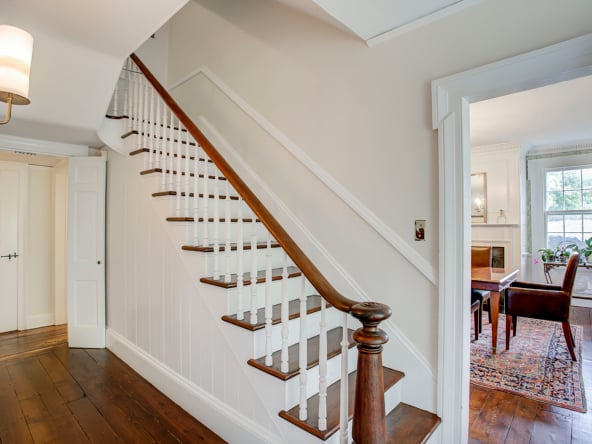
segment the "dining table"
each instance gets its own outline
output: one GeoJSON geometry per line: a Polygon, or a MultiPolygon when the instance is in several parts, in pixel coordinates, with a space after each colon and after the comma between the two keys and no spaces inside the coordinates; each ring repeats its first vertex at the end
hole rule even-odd
{"type": "Polygon", "coordinates": [[[496,355],[497,344],[498,322],[500,303],[500,293],[511,285],[517,278],[519,273],[519,269],[513,270],[506,270],[502,268],[486,267],[471,267],[471,289],[486,290],[491,291],[490,304],[490,309],[492,329],[492,352],[496,355]]]}

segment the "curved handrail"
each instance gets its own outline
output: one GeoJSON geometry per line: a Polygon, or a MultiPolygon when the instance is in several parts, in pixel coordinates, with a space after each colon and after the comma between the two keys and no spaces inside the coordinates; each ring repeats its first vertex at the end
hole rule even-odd
{"type": "Polygon", "coordinates": [[[360,302],[345,297],[334,288],[310,260],[257,197],[244,182],[182,109],[137,56],[133,53],[131,57],[147,79],[183,124],[187,130],[196,140],[219,169],[245,201],[296,265],[321,295],[332,305],[341,311],[349,313],[354,305],[360,302]]]}

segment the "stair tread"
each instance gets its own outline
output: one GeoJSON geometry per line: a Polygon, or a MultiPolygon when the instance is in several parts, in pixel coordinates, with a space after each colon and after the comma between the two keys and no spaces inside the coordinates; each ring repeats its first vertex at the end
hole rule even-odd
{"type": "MultiPolygon", "coordinates": [[[[194,217],[176,216],[174,217],[167,217],[167,222],[194,222],[194,217]]],[[[248,218],[243,218],[242,221],[244,223],[252,223],[254,219],[248,218]]],[[[238,222],[238,218],[230,218],[230,222],[234,223],[238,222]]],[[[217,222],[226,222],[226,218],[219,218],[217,222]]],[[[214,218],[208,218],[208,222],[214,222],[214,218]]],[[[198,220],[198,222],[203,222],[204,220],[201,216],[198,220]]],[[[257,218],[256,222],[258,223],[261,221],[257,218]]]]}
{"type": "MultiPolygon", "coordinates": [[[[172,196],[176,196],[177,192],[173,190],[168,190],[170,191],[166,191],[156,192],[151,195],[154,197],[172,196]]],[[[239,196],[230,196],[229,198],[232,200],[239,200],[239,196]]],[[[218,198],[224,200],[228,197],[225,195],[219,195],[218,198]]],[[[208,196],[210,199],[214,199],[216,197],[214,194],[210,194],[208,196]]],[[[196,195],[192,192],[190,192],[188,197],[193,197],[196,195]]],[[[180,196],[184,197],[186,196],[186,192],[181,192],[180,196]]],[[[199,193],[198,197],[203,199],[203,193],[199,193]]]]}
{"type": "MultiPolygon", "coordinates": [[[[157,173],[162,173],[163,169],[155,167],[156,168],[152,168],[145,170],[140,171],[140,175],[145,175],[157,173]]],[[[168,169],[164,171],[167,174],[172,174],[176,175],[178,171],[168,169]]],[[[217,179],[222,181],[226,181],[227,179],[226,178],[222,176],[218,176],[217,179]]],[[[216,179],[216,176],[211,175],[207,175],[209,179],[216,179]]],[[[190,172],[190,177],[195,177],[195,174],[192,172],[190,172]]],[[[198,176],[199,178],[203,178],[204,176],[201,172],[198,176]]],[[[183,170],[180,175],[185,176],[185,172],[183,170]]]]}
{"type": "MultiPolygon", "coordinates": [[[[288,372],[281,372],[281,349],[272,354],[272,366],[265,366],[265,356],[257,359],[249,359],[248,364],[261,370],[284,381],[293,378],[299,374],[299,343],[291,345],[288,349],[288,372]]],[[[327,332],[327,359],[331,359],[341,353],[341,349],[342,327],[337,327],[327,332]]],[[[309,369],[318,365],[319,357],[319,335],[307,339],[307,368],[309,369]]],[[[353,339],[353,330],[348,330],[349,342],[349,348],[355,347],[355,342],[353,339]]]]}
{"type": "MultiPolygon", "coordinates": [[[[134,156],[140,154],[147,153],[151,152],[149,148],[139,148],[129,153],[130,156],[134,156]]],[[[154,149],[152,151],[153,153],[158,155],[162,155],[163,151],[154,149]]],[[[206,158],[199,157],[198,159],[200,162],[204,162],[206,158]]],[[[190,156],[189,159],[191,160],[195,160],[195,156],[190,156]]],[[[180,158],[185,159],[186,157],[183,153],[180,158]]],[[[177,153],[173,153],[173,157],[178,157],[177,153]]],[[[210,159],[208,159],[209,164],[214,162],[210,159]]]]}
{"type": "MultiPolygon", "coordinates": [[[[200,246],[196,246],[184,245],[181,249],[185,251],[208,252],[214,252],[214,245],[200,246]]],[[[266,242],[258,242],[257,245],[257,249],[264,249],[268,246],[266,242]]],[[[251,250],[251,243],[244,243],[243,246],[243,250],[251,250]]],[[[219,251],[222,252],[226,250],[225,244],[219,243],[219,251]]],[[[237,251],[237,243],[231,243],[231,251],[237,251]]],[[[271,248],[280,248],[280,244],[276,243],[271,243],[271,248]]]]}
{"type": "MultiPolygon", "coordinates": [[[[337,381],[328,387],[327,392],[327,429],[321,432],[318,428],[318,413],[319,397],[318,393],[307,400],[307,413],[308,419],[303,421],[299,419],[299,406],[297,405],[287,411],[283,410],[279,413],[279,416],[319,438],[325,440],[339,430],[340,402],[340,396],[341,382],[337,381]]],[[[384,390],[386,391],[404,377],[403,373],[383,366],[384,382],[384,390]]],[[[348,397],[349,401],[348,406],[348,415],[349,419],[353,418],[353,410],[354,406],[356,370],[348,375],[348,397]]],[[[409,442],[404,439],[397,442],[409,442]]]]}
{"type": "MultiPolygon", "coordinates": [[[[238,320],[236,314],[222,316],[222,320],[251,331],[255,331],[265,327],[265,308],[263,307],[257,311],[257,323],[253,324],[249,323],[249,313],[245,313],[243,320],[238,320]]],[[[320,311],[321,297],[318,295],[309,295],[306,300],[307,308],[307,315],[319,311],[320,311]]],[[[289,320],[301,317],[300,316],[300,299],[296,299],[289,302],[289,320]]],[[[281,304],[277,304],[272,307],[272,324],[277,324],[281,322],[281,304]]]]}
{"type": "MultiPolygon", "coordinates": [[[[225,288],[235,288],[237,285],[237,274],[232,274],[229,282],[224,282],[224,276],[222,276],[218,279],[214,279],[213,277],[202,277],[199,281],[208,284],[225,288]]],[[[302,275],[296,266],[287,266],[288,278],[298,277],[302,275]]],[[[278,280],[282,279],[283,268],[272,269],[272,281],[278,280]]],[[[259,270],[257,274],[257,283],[262,283],[266,281],[266,274],[265,270],[259,270]]],[[[244,278],[244,285],[251,285],[251,274],[247,272],[243,274],[244,278]]]]}
{"type": "Polygon", "coordinates": [[[387,444],[394,444],[404,442],[404,443],[417,444],[425,443],[435,430],[441,421],[439,417],[431,412],[425,411],[404,403],[399,403],[399,405],[391,412],[386,416],[387,440],[387,444]]]}

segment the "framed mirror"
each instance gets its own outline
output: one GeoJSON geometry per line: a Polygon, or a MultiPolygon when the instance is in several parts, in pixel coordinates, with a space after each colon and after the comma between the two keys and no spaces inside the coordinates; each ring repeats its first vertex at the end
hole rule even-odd
{"type": "Polygon", "coordinates": [[[487,223],[487,200],[486,177],[486,173],[475,173],[471,174],[471,223],[487,223]]]}

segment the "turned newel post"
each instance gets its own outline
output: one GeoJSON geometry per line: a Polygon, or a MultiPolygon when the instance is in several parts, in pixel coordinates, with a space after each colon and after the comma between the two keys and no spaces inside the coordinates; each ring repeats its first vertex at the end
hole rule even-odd
{"type": "Polygon", "coordinates": [[[384,380],[382,362],[382,347],[388,340],[387,334],[378,327],[379,323],[391,316],[391,309],[386,305],[374,302],[365,302],[354,305],[351,309],[350,314],[359,320],[363,326],[354,332],[353,338],[358,344],[358,358],[352,435],[355,444],[384,444],[386,440],[385,407],[384,402],[384,380]]]}

